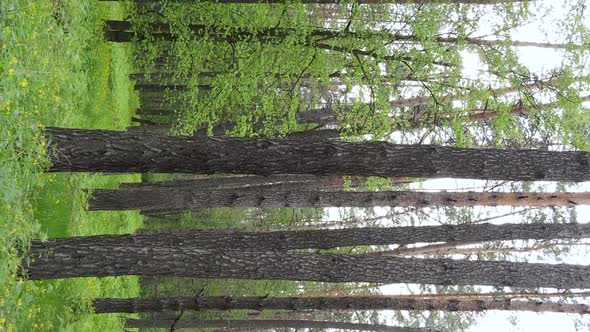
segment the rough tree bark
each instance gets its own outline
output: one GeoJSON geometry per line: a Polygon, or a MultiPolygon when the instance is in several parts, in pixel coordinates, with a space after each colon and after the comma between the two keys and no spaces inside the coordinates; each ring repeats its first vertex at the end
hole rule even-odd
{"type": "Polygon", "coordinates": [[[225,248],[238,249],[269,250],[315,249],[327,249],[341,247],[367,245],[384,245],[441,242],[479,242],[503,240],[533,239],[578,239],[590,237],[590,224],[549,224],[536,223],[532,224],[507,224],[499,225],[489,224],[378,228],[321,229],[317,230],[258,232],[231,230],[173,231],[150,234],[122,235],[102,235],[51,239],[45,242],[32,241],[31,250],[39,255],[46,251],[53,252],[66,251],[70,248],[91,248],[103,246],[145,248],[183,246],[202,249],[221,250],[225,248]]]}
{"type": "Polygon", "coordinates": [[[49,154],[52,164],[49,171],[111,172],[115,173],[128,172],[197,173],[211,174],[219,172],[223,173],[268,175],[277,174],[300,174],[439,178],[443,177],[527,181],[539,180],[553,181],[590,181],[590,152],[567,152],[524,150],[471,149],[426,145],[398,145],[382,142],[353,143],[321,140],[317,141],[297,140],[243,139],[234,138],[212,139],[167,136],[145,133],[134,133],[98,130],[47,128],[46,133],[49,154]]]}
{"type": "Polygon", "coordinates": [[[131,210],[154,211],[171,211],[194,210],[204,208],[232,207],[239,208],[310,208],[395,206],[400,207],[459,206],[570,206],[590,204],[590,192],[574,193],[523,193],[501,192],[427,192],[405,191],[364,192],[336,191],[320,191],[322,184],[304,183],[300,186],[267,186],[248,188],[237,188],[218,190],[206,190],[190,187],[160,187],[109,189],[98,189],[94,191],[89,203],[89,210],[131,210]]]}
{"type": "MultiPolygon", "coordinates": [[[[493,4],[515,2],[534,1],[536,0],[353,0],[352,2],[363,4],[377,4],[381,3],[386,4],[445,4],[443,3],[452,4],[477,4],[486,5],[493,4]]],[[[284,3],[286,0],[215,0],[215,2],[222,3],[235,3],[242,4],[255,3],[253,4],[262,3],[284,3]]],[[[342,0],[301,0],[298,2],[313,4],[341,4],[342,0]]],[[[147,3],[161,1],[159,0],[136,0],[135,3],[147,3]]],[[[114,1],[112,0],[98,0],[101,1],[114,1]]],[[[178,1],[182,0],[175,0],[178,1]]]]}
{"type": "Polygon", "coordinates": [[[261,330],[283,328],[308,329],[331,329],[361,331],[386,332],[434,332],[434,330],[418,328],[410,328],[393,326],[374,324],[366,324],[328,321],[306,320],[263,319],[235,320],[191,320],[183,319],[176,321],[173,319],[159,319],[155,320],[143,319],[127,319],[125,322],[125,328],[165,328],[169,329],[173,326],[175,329],[186,328],[200,329],[209,328],[238,329],[243,332],[244,329],[261,330]]]}
{"type": "Polygon", "coordinates": [[[31,279],[48,279],[91,276],[95,277],[127,275],[192,277],[201,278],[221,278],[286,280],[337,282],[413,283],[447,285],[482,285],[524,287],[548,287],[565,289],[590,287],[590,266],[559,264],[539,264],[492,261],[475,261],[444,259],[415,259],[366,255],[298,253],[270,251],[255,252],[230,250],[212,251],[189,247],[142,247],[98,246],[82,248],[78,246],[61,246],[54,251],[34,250],[30,252],[23,272],[31,279]]]}
{"type": "Polygon", "coordinates": [[[306,297],[231,297],[227,296],[213,297],[142,298],[115,299],[111,298],[100,298],[94,300],[94,308],[96,313],[131,313],[194,310],[234,310],[239,309],[262,310],[292,310],[296,311],[307,310],[413,310],[446,311],[472,311],[476,312],[490,310],[530,311],[535,312],[555,312],[585,314],[590,313],[590,306],[586,304],[572,304],[525,300],[510,300],[478,299],[474,300],[458,299],[404,299],[379,295],[367,296],[306,297]]]}
{"type": "Polygon", "coordinates": [[[286,174],[284,175],[262,176],[233,176],[211,177],[200,179],[190,179],[148,182],[126,183],[121,183],[120,187],[125,189],[134,188],[156,188],[165,187],[176,188],[180,187],[185,188],[193,188],[205,190],[257,187],[272,186],[278,184],[307,183],[315,183],[328,185],[341,185],[345,182],[342,177],[323,177],[311,175],[292,175],[286,174]]]}

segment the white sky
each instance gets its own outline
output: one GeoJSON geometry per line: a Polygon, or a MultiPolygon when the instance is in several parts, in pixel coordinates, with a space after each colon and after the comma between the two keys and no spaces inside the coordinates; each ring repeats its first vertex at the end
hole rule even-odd
{"type": "MultiPolygon", "coordinates": [[[[551,313],[544,313],[540,314],[520,312],[503,312],[496,311],[488,313],[485,317],[478,319],[476,325],[469,331],[480,332],[515,331],[558,331],[562,332],[577,331],[573,322],[577,319],[583,320],[586,326],[579,331],[587,331],[590,326],[590,317],[578,315],[551,313]],[[510,317],[516,317],[514,326],[510,321],[510,317]]],[[[520,57],[532,71],[543,72],[558,65],[561,60],[561,52],[548,49],[543,49],[531,47],[522,47],[518,49],[520,57]]],[[[549,34],[559,34],[556,27],[546,22],[537,22],[532,25],[520,28],[513,35],[513,40],[546,41],[543,29],[549,34]]],[[[542,1],[542,6],[553,6],[554,16],[563,15],[561,4],[565,1],[542,1]]],[[[580,222],[587,222],[590,217],[590,207],[577,207],[580,222]]],[[[588,265],[589,261],[587,256],[579,255],[575,263],[588,265]]],[[[582,183],[578,189],[582,190],[590,190],[590,183],[582,183]]],[[[590,17],[586,16],[586,24],[590,24],[590,17]]],[[[587,0],[586,5],[590,4],[587,0]]]]}
{"type": "MultiPolygon", "coordinates": [[[[476,320],[476,324],[468,331],[479,332],[520,331],[556,331],[563,332],[576,331],[575,321],[580,320],[586,325],[577,331],[590,331],[590,314],[585,316],[554,313],[545,313],[511,312],[491,311],[476,320]]],[[[546,8],[552,6],[551,15],[547,17],[541,22],[534,22],[530,25],[517,29],[512,36],[513,40],[543,42],[559,42],[552,38],[559,34],[558,27],[551,24],[552,19],[563,15],[563,0],[549,1],[545,0],[536,2],[546,8]]],[[[531,47],[520,47],[518,51],[520,58],[529,68],[533,72],[544,73],[560,64],[562,51],[531,47]]],[[[483,181],[448,179],[426,180],[422,185],[423,189],[456,189],[483,186],[483,181]]],[[[464,54],[464,69],[472,75],[477,77],[478,69],[482,67],[477,56],[464,54]]],[[[567,257],[563,261],[572,264],[590,264],[585,249],[573,250],[574,254],[567,257]]],[[[576,207],[580,222],[590,222],[590,207],[576,207]]],[[[398,294],[405,289],[405,286],[390,285],[381,288],[384,294],[398,294]]],[[[327,218],[331,220],[337,220],[340,214],[337,209],[328,209],[327,218]]],[[[574,191],[590,191],[590,181],[579,185],[574,191]]],[[[500,214],[510,211],[510,208],[498,208],[494,214],[500,214]]],[[[383,311],[383,318],[391,318],[393,314],[383,311]]],[[[585,18],[586,24],[590,27],[590,15],[585,18]]],[[[481,26],[482,30],[485,31],[487,27],[481,26]]],[[[586,0],[586,5],[590,5],[590,1],[586,0]]],[[[534,256],[528,255],[532,257],[531,261],[535,261],[534,256]]],[[[505,218],[499,222],[506,222],[505,218]]],[[[385,215],[386,209],[381,212],[385,215]]]]}

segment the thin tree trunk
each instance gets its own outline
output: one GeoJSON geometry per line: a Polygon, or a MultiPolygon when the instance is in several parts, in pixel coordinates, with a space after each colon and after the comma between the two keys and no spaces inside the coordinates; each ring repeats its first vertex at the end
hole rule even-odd
{"type": "Polygon", "coordinates": [[[466,311],[477,312],[491,310],[525,311],[538,312],[555,312],[585,314],[590,313],[590,306],[586,304],[572,304],[525,300],[515,300],[507,299],[503,300],[485,299],[468,300],[462,299],[407,299],[378,295],[366,296],[310,297],[232,297],[227,296],[217,297],[187,297],[165,298],[140,298],[118,299],[101,298],[94,300],[94,308],[96,313],[131,313],[194,310],[234,310],[239,309],[264,310],[391,310],[466,311]]]}
{"type": "Polygon", "coordinates": [[[131,120],[133,122],[139,123],[140,125],[157,126],[158,124],[159,123],[150,120],[134,117],[132,117],[131,120]]]}
{"type": "MultiPolygon", "coordinates": [[[[254,32],[243,28],[235,28],[229,31],[217,30],[214,26],[210,26],[197,24],[192,24],[188,27],[195,36],[206,36],[213,39],[224,41],[233,42],[243,40],[253,40],[271,42],[279,41],[297,32],[297,30],[281,28],[265,28],[259,31],[254,32]]],[[[393,60],[416,61],[416,58],[406,56],[392,55],[384,55],[358,48],[350,48],[324,43],[320,43],[313,40],[313,37],[321,37],[321,40],[339,37],[341,34],[350,35],[351,34],[328,30],[317,29],[309,32],[308,39],[305,43],[307,46],[358,56],[367,56],[384,60],[393,60]]],[[[128,42],[144,39],[144,35],[132,31],[133,25],[131,21],[126,21],[106,20],[107,29],[104,34],[105,40],[113,42],[128,42]]],[[[150,24],[150,32],[148,32],[150,38],[171,41],[175,40],[176,36],[172,34],[168,23],[160,22],[154,22],[150,24]]],[[[443,66],[450,66],[452,64],[434,61],[431,63],[443,66]]]]}
{"type": "MultiPolygon", "coordinates": [[[[457,299],[492,299],[501,300],[522,298],[523,299],[534,299],[557,298],[561,299],[565,298],[586,297],[590,296],[590,292],[586,291],[578,292],[571,292],[567,291],[561,292],[542,292],[523,291],[519,292],[501,292],[479,293],[426,293],[410,294],[388,295],[389,297],[403,299],[444,299],[448,300],[457,299]]],[[[376,289],[384,285],[376,284],[370,284],[368,285],[361,285],[354,287],[335,288],[317,291],[306,292],[298,296],[305,297],[309,296],[311,297],[349,295],[355,292],[360,292],[366,290],[376,289]]],[[[288,317],[279,315],[273,315],[273,318],[286,318],[288,317]]]]}
{"type": "Polygon", "coordinates": [[[561,289],[590,288],[590,266],[559,264],[539,264],[492,261],[476,261],[444,259],[415,259],[366,255],[297,253],[270,251],[258,252],[229,250],[221,251],[210,251],[187,246],[163,247],[128,247],[103,245],[86,247],[64,245],[48,251],[38,247],[30,251],[23,271],[31,280],[79,277],[95,277],[128,275],[192,277],[199,278],[226,278],[266,280],[287,280],[333,282],[411,283],[445,285],[482,285],[520,287],[548,287],[561,289]]]}
{"type": "MultiPolygon", "coordinates": [[[[174,82],[180,79],[186,78],[193,77],[193,75],[186,75],[180,72],[172,72],[153,72],[149,74],[141,73],[137,73],[129,74],[129,79],[134,80],[140,82],[158,82],[162,81],[167,82],[174,82]]],[[[206,71],[201,71],[196,74],[199,79],[204,78],[210,78],[215,77],[218,75],[223,74],[223,72],[206,71]]]]}
{"type": "Polygon", "coordinates": [[[370,254],[401,256],[430,255],[437,253],[441,254],[446,252],[455,249],[459,246],[470,245],[481,243],[483,241],[451,241],[453,242],[448,242],[417,247],[399,247],[392,250],[388,252],[375,252],[370,254]]]}
{"type": "MultiPolygon", "coordinates": [[[[215,38],[229,38],[233,40],[248,39],[255,38],[259,40],[267,38],[284,38],[290,35],[297,33],[296,29],[284,28],[267,28],[259,30],[255,32],[242,28],[235,28],[232,30],[217,30],[215,26],[211,26],[195,24],[190,24],[189,28],[198,35],[205,35],[215,38]]],[[[420,43],[420,38],[414,35],[408,35],[367,30],[365,31],[343,31],[323,29],[313,29],[307,32],[307,36],[312,37],[322,37],[323,39],[344,38],[369,39],[373,38],[378,38],[390,43],[395,41],[420,43]]],[[[507,43],[507,40],[492,40],[477,38],[435,37],[435,41],[442,44],[455,44],[460,43],[469,45],[484,46],[499,46],[507,43]]],[[[582,47],[579,45],[541,42],[523,41],[509,41],[509,45],[516,47],[532,47],[556,49],[562,49],[570,47],[582,47]]],[[[105,20],[108,32],[133,31],[133,23],[129,21],[105,20]]],[[[156,35],[165,36],[161,38],[172,39],[173,37],[170,33],[170,25],[163,22],[151,22],[150,27],[156,35]]]]}
{"type": "Polygon", "coordinates": [[[127,131],[131,133],[146,133],[144,132],[152,133],[156,133],[165,135],[166,134],[170,131],[171,127],[167,125],[151,125],[143,124],[139,126],[130,126],[126,128],[127,131]]]}
{"type": "Polygon", "coordinates": [[[590,192],[572,193],[524,193],[502,192],[435,192],[393,191],[371,192],[319,191],[322,187],[321,183],[311,183],[303,182],[301,186],[288,186],[284,187],[266,186],[247,188],[236,188],[217,190],[204,190],[192,187],[151,187],[143,188],[95,189],[89,203],[89,210],[132,210],[155,211],[176,211],[226,207],[243,208],[315,208],[338,207],[365,207],[384,206],[401,207],[462,206],[573,206],[590,204],[590,192]]]}
{"type": "MultiPolygon", "coordinates": [[[[187,90],[187,86],[182,84],[170,84],[148,83],[138,83],[134,85],[134,89],[141,92],[155,92],[159,93],[170,92],[183,92],[187,90]]],[[[211,85],[198,85],[200,90],[205,89],[211,89],[211,85]]]]}
{"type": "Polygon", "coordinates": [[[336,141],[286,140],[225,138],[221,139],[197,139],[189,137],[167,136],[144,133],[133,133],[99,130],[46,128],[48,151],[52,164],[48,171],[70,171],[123,173],[128,172],[193,173],[223,173],[269,175],[278,174],[298,174],[439,178],[445,177],[523,181],[543,180],[548,181],[569,181],[578,182],[590,180],[590,152],[568,152],[525,150],[470,149],[428,145],[399,145],[382,142],[352,143],[336,141]]]}
{"type": "MultiPolygon", "coordinates": [[[[338,121],[336,111],[333,107],[325,107],[301,112],[297,114],[299,122],[306,123],[317,123],[323,125],[339,125],[338,121]]],[[[507,87],[494,89],[491,91],[494,95],[505,94],[515,92],[519,89],[541,89],[555,83],[557,79],[552,78],[547,80],[540,80],[517,87],[507,87]]],[[[391,108],[416,107],[433,103],[433,99],[430,96],[426,97],[414,97],[395,100],[390,102],[391,108]]],[[[497,117],[497,112],[492,110],[476,109],[468,112],[469,119],[474,122],[497,117]]],[[[448,103],[458,99],[462,99],[470,95],[469,93],[463,94],[449,95],[441,97],[437,102],[441,103],[443,102],[448,103]]],[[[415,128],[422,127],[427,122],[422,115],[411,119],[411,126],[415,128]]],[[[515,114],[528,114],[529,110],[523,106],[514,106],[510,113],[515,114]]],[[[557,106],[556,102],[539,105],[539,108],[547,108],[557,106]]],[[[353,107],[349,105],[344,105],[341,110],[344,115],[353,107]]],[[[588,99],[588,97],[582,97],[583,101],[588,99]]],[[[360,107],[368,107],[368,104],[360,107]]]]}
{"type": "Polygon", "coordinates": [[[174,329],[187,328],[199,329],[210,328],[235,329],[242,331],[245,329],[264,330],[282,328],[305,329],[335,329],[343,331],[359,331],[392,332],[429,332],[434,330],[418,328],[411,328],[374,324],[368,324],[328,321],[304,320],[262,319],[234,320],[193,320],[183,319],[176,321],[173,319],[159,319],[155,320],[145,319],[126,319],[125,324],[125,328],[165,328],[170,329],[173,325],[174,329]]]}
{"type": "Polygon", "coordinates": [[[398,55],[384,55],[379,53],[372,50],[368,50],[364,48],[352,48],[326,43],[314,42],[310,42],[308,45],[315,48],[327,50],[339,53],[347,54],[357,56],[365,56],[380,60],[381,61],[390,61],[413,62],[420,60],[420,63],[427,64],[425,63],[437,65],[445,67],[453,67],[453,64],[448,62],[435,61],[425,62],[426,61],[419,58],[415,58],[410,56],[398,55]]]}
{"type": "MultiPolygon", "coordinates": [[[[513,115],[527,115],[531,113],[531,111],[540,111],[555,108],[560,106],[559,102],[552,102],[548,103],[540,104],[533,107],[529,107],[522,105],[517,105],[513,106],[509,112],[513,115]]],[[[496,118],[499,114],[498,111],[481,109],[471,110],[468,116],[470,121],[474,122],[483,120],[496,118]]],[[[580,102],[590,101],[590,96],[580,96],[580,102]]]]}
{"type": "Polygon", "coordinates": [[[104,235],[58,238],[43,242],[36,240],[31,243],[31,249],[39,254],[45,251],[55,252],[73,247],[80,249],[104,246],[143,248],[185,246],[192,248],[212,250],[235,249],[270,250],[319,249],[366,245],[383,245],[437,242],[482,242],[486,241],[530,239],[534,240],[545,239],[578,239],[590,237],[590,224],[566,223],[568,224],[534,223],[532,224],[510,224],[496,225],[492,224],[407,227],[326,229],[293,231],[253,232],[234,230],[189,230],[162,232],[152,234],[124,235],[104,235]]]}
{"type": "MultiPolygon", "coordinates": [[[[331,125],[339,125],[335,109],[326,107],[298,113],[298,121],[304,123],[316,123],[324,126],[331,125]]],[[[431,125],[436,125],[440,126],[447,125],[452,121],[453,116],[437,116],[430,114],[418,114],[408,119],[411,128],[420,128],[431,125]]],[[[559,107],[559,103],[554,102],[537,105],[533,108],[522,105],[514,105],[508,113],[515,116],[519,115],[522,116],[530,114],[533,109],[539,111],[559,107]]],[[[479,109],[472,109],[465,113],[470,122],[476,122],[495,118],[500,114],[497,110],[479,109]]],[[[405,99],[392,102],[392,107],[399,107],[394,104],[403,105],[404,102],[409,104],[405,106],[418,106],[410,104],[414,102],[428,104],[431,100],[411,99],[405,99]]],[[[586,101],[590,100],[590,96],[583,96],[580,101],[586,101]]],[[[350,107],[344,107],[343,112],[349,111],[350,107]]]]}
{"type": "MultiPolygon", "coordinates": [[[[342,177],[326,177],[310,175],[287,175],[263,176],[236,176],[214,177],[195,179],[189,179],[162,181],[146,182],[121,183],[119,188],[140,188],[163,187],[189,187],[207,190],[212,190],[238,188],[265,187],[272,186],[279,184],[305,184],[303,183],[317,184],[317,188],[343,188],[347,183],[346,179],[342,177]]],[[[351,188],[358,188],[366,185],[366,179],[361,177],[353,177],[348,179],[351,188]]],[[[414,178],[392,177],[387,179],[394,184],[403,184],[415,182],[414,178]]]]}
{"type": "MultiPolygon", "coordinates": [[[[400,256],[421,255],[430,255],[434,256],[445,255],[458,255],[456,254],[465,255],[477,254],[494,253],[505,253],[528,252],[552,248],[561,245],[568,245],[558,242],[551,242],[547,243],[542,243],[527,247],[495,247],[491,248],[485,247],[476,247],[458,248],[456,244],[447,246],[441,245],[440,249],[436,250],[431,248],[421,251],[420,247],[414,248],[407,248],[415,250],[407,250],[395,251],[397,250],[372,252],[371,254],[400,256]]],[[[460,244],[458,245],[480,244],[477,242],[473,243],[468,243],[460,244]]]]}

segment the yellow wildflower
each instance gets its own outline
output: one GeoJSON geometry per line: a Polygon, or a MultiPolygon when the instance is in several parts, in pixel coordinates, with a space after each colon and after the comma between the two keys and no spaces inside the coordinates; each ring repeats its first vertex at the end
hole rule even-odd
{"type": "Polygon", "coordinates": [[[28,86],[29,82],[25,79],[24,79],[20,81],[19,80],[19,85],[24,88],[28,86]]]}
{"type": "Polygon", "coordinates": [[[18,60],[14,55],[9,62],[9,65],[13,65],[19,62],[18,61],[18,60]]]}
{"type": "Polygon", "coordinates": [[[12,76],[14,73],[14,69],[12,68],[11,67],[8,71],[9,76],[12,76]]]}

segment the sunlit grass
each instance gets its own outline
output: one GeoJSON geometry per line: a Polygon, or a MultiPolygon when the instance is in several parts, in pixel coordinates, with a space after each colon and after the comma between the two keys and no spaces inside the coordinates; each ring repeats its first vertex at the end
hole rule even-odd
{"type": "Polygon", "coordinates": [[[78,331],[121,330],[120,320],[114,316],[89,314],[90,299],[100,296],[133,296],[139,293],[137,278],[92,278],[38,282],[24,280],[18,276],[22,256],[30,239],[61,236],[132,232],[142,223],[138,213],[85,213],[87,193],[85,189],[116,186],[119,181],[138,181],[138,175],[107,176],[95,175],[44,174],[43,170],[48,164],[45,155],[44,126],[53,126],[122,129],[129,124],[130,113],[137,102],[127,78],[131,68],[129,46],[103,43],[101,34],[103,18],[122,18],[126,10],[118,3],[70,0],[39,1],[9,0],[0,2],[0,187],[2,191],[0,198],[0,330],[13,331],[65,330],[78,331]]]}

